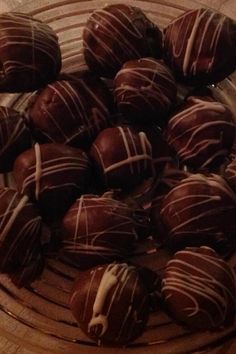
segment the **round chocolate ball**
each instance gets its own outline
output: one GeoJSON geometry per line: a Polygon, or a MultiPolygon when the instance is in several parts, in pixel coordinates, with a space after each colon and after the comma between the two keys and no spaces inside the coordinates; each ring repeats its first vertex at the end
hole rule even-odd
{"type": "Polygon", "coordinates": [[[61,54],[57,36],[52,29],[46,24],[26,14],[14,12],[0,14],[0,34],[2,41],[0,45],[0,92],[25,92],[35,90],[45,85],[56,78],[61,68],[61,54]]]}
{"type": "Polygon", "coordinates": [[[8,172],[12,169],[14,161],[19,154],[25,150],[31,147],[31,135],[29,130],[26,125],[23,117],[16,111],[10,108],[0,106],[0,173],[8,172]]]}
{"type": "Polygon", "coordinates": [[[139,121],[147,123],[154,122],[162,126],[164,123],[168,114],[173,106],[175,102],[177,90],[174,78],[171,72],[167,66],[158,60],[151,58],[143,58],[136,60],[132,60],[125,63],[117,74],[114,80],[114,95],[118,108],[127,119],[135,122],[139,121]]]}
{"type": "Polygon", "coordinates": [[[162,54],[162,34],[158,27],[151,22],[139,8],[130,6],[123,4],[112,4],[101,9],[95,10],[89,18],[83,32],[83,43],[85,60],[90,69],[100,76],[110,77],[114,77],[123,64],[128,60],[150,56],[160,58],[162,54]]]}
{"type": "Polygon", "coordinates": [[[108,88],[101,80],[86,72],[78,78],[72,76],[66,79],[55,81],[39,91],[29,109],[29,119],[32,126],[32,131],[38,142],[50,142],[61,143],[85,149],[87,149],[100,131],[110,125],[110,113],[112,102],[108,88]]]}
{"type": "Polygon", "coordinates": [[[171,22],[164,31],[164,59],[174,72],[179,80],[191,85],[206,85],[211,83],[215,83],[222,80],[232,73],[236,68],[236,22],[222,14],[206,8],[189,10],[171,22]]]}
{"type": "Polygon", "coordinates": [[[148,300],[148,294],[135,268],[126,264],[117,264],[113,263],[97,267],[81,273],[78,277],[74,285],[70,301],[71,310],[80,327],[85,333],[99,344],[112,345],[124,345],[130,342],[140,335],[144,329],[149,315],[148,300]]]}
{"type": "Polygon", "coordinates": [[[219,165],[230,152],[235,138],[235,124],[233,120],[233,115],[227,106],[219,102],[213,101],[209,97],[201,98],[191,96],[187,100],[180,108],[175,115],[170,118],[166,131],[166,138],[169,145],[176,153],[180,161],[184,164],[195,169],[199,169],[210,168],[219,165]]]}
{"type": "Polygon", "coordinates": [[[134,248],[138,238],[142,238],[149,231],[149,220],[144,210],[140,209],[135,209],[123,202],[114,199],[108,193],[100,197],[95,195],[82,195],[70,208],[65,215],[62,221],[62,255],[71,263],[81,268],[88,268],[95,265],[109,262],[115,259],[119,259],[127,257],[134,248]]]}
{"type": "Polygon", "coordinates": [[[99,173],[100,177],[108,187],[115,188],[120,188],[124,189],[132,187],[142,182],[146,178],[151,177],[153,172],[152,159],[152,150],[151,145],[144,132],[137,132],[126,126],[118,126],[115,127],[104,129],[97,137],[93,143],[90,152],[90,154],[99,173]]]}
{"type": "Polygon", "coordinates": [[[213,249],[206,247],[198,248],[187,248],[176,253],[172,259],[168,262],[163,276],[162,285],[162,295],[166,306],[171,315],[179,322],[193,329],[211,329],[230,324],[234,317],[236,306],[236,280],[234,271],[224,260],[219,257],[213,249]]]}
{"type": "Polygon", "coordinates": [[[16,191],[10,188],[6,188],[0,187],[0,271],[13,274],[23,267],[27,266],[31,258],[31,254],[34,253],[41,248],[41,241],[42,221],[37,210],[26,195],[21,195],[16,191]]]}
{"type": "Polygon", "coordinates": [[[154,239],[161,243],[165,241],[166,235],[166,231],[163,226],[160,213],[163,199],[170,191],[173,188],[182,180],[188,177],[190,174],[188,171],[181,170],[174,166],[167,166],[163,173],[157,180],[156,185],[154,189],[152,194],[152,198],[150,208],[150,217],[152,228],[152,235],[154,239]]]}
{"type": "Polygon", "coordinates": [[[57,218],[65,212],[79,195],[84,191],[88,182],[88,178],[90,174],[90,162],[86,153],[79,149],[59,144],[41,144],[36,143],[32,148],[25,151],[16,158],[13,171],[17,187],[20,193],[28,195],[30,199],[36,203],[40,210],[41,214],[45,220],[57,218]]]}
{"type": "Polygon", "coordinates": [[[166,241],[168,246],[173,249],[180,249],[186,246],[195,246],[208,245],[222,253],[235,248],[236,234],[236,226],[233,221],[236,217],[236,196],[227,183],[221,176],[213,174],[206,176],[202,174],[193,174],[179,182],[164,198],[161,205],[161,220],[165,227],[166,231],[166,241]]]}

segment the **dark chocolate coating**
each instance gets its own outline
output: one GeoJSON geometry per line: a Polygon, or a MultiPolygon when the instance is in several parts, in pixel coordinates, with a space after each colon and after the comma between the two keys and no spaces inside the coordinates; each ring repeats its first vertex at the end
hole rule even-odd
{"type": "Polygon", "coordinates": [[[139,121],[149,124],[153,122],[163,126],[166,120],[168,114],[175,103],[177,90],[174,77],[168,67],[164,63],[152,58],[141,58],[143,59],[134,60],[126,62],[116,76],[114,80],[114,95],[118,108],[125,117],[129,120],[137,123],[139,121]]]}
{"type": "Polygon", "coordinates": [[[219,102],[213,101],[210,97],[200,98],[191,96],[187,100],[179,109],[176,114],[170,118],[166,131],[166,138],[169,145],[176,153],[181,162],[195,169],[204,169],[219,165],[230,152],[235,138],[235,124],[233,119],[233,115],[227,106],[219,102]]]}
{"type": "Polygon", "coordinates": [[[31,200],[37,203],[41,213],[45,220],[57,218],[65,212],[79,195],[85,190],[90,172],[90,162],[86,153],[79,149],[59,144],[35,144],[33,148],[27,150],[18,156],[14,164],[13,172],[19,192],[28,195],[31,200]]]}
{"type": "Polygon", "coordinates": [[[191,174],[183,170],[178,169],[178,167],[170,166],[165,169],[163,173],[157,181],[156,186],[152,194],[152,198],[150,208],[150,216],[152,228],[152,234],[154,239],[161,243],[164,242],[165,244],[166,232],[162,223],[160,214],[162,202],[164,198],[170,191],[173,188],[183,179],[187,178],[191,174]]]}
{"type": "Polygon", "coordinates": [[[139,8],[130,6],[123,4],[109,5],[101,9],[94,11],[88,20],[83,33],[83,43],[85,60],[91,71],[96,72],[99,76],[114,77],[123,64],[128,60],[150,56],[158,58],[162,57],[162,34],[156,25],[151,22],[139,8]]]}
{"type": "Polygon", "coordinates": [[[14,12],[0,14],[0,36],[1,40],[0,49],[0,92],[25,92],[35,90],[45,85],[56,78],[61,68],[61,54],[57,36],[52,29],[46,24],[26,14],[14,12]]]}
{"type": "Polygon", "coordinates": [[[220,13],[210,9],[203,8],[190,10],[181,15],[170,23],[164,31],[164,59],[174,72],[178,79],[188,84],[200,86],[218,82],[222,80],[232,73],[236,68],[236,22],[220,13]]]}
{"type": "Polygon", "coordinates": [[[62,255],[70,262],[81,268],[88,268],[97,264],[101,264],[109,262],[115,259],[119,259],[127,257],[134,248],[138,238],[143,236],[149,230],[149,220],[143,209],[135,209],[128,205],[120,201],[113,199],[112,196],[106,194],[100,197],[91,195],[82,195],[71,207],[67,212],[62,221],[62,255]]]}
{"type": "Polygon", "coordinates": [[[0,107],[0,173],[8,172],[12,169],[14,161],[19,154],[31,146],[31,135],[29,130],[26,125],[23,117],[16,111],[10,108],[4,107],[0,107]]]}
{"type": "Polygon", "coordinates": [[[198,248],[186,248],[185,250],[177,252],[167,264],[163,277],[162,286],[162,294],[167,308],[171,315],[179,322],[193,329],[210,329],[231,324],[234,317],[236,306],[236,280],[234,272],[226,262],[218,256],[213,249],[206,247],[198,248]]]}
{"type": "Polygon", "coordinates": [[[164,198],[161,205],[161,220],[166,229],[166,241],[169,247],[173,249],[180,249],[186,246],[196,246],[207,245],[221,252],[226,252],[228,247],[232,252],[236,244],[236,224],[231,221],[236,219],[236,195],[223,178],[218,175],[212,174],[206,176],[202,174],[193,174],[179,182],[164,198]]]}
{"type": "Polygon", "coordinates": [[[71,310],[81,329],[90,337],[100,344],[117,345],[123,345],[129,343],[141,334],[145,327],[149,315],[148,302],[148,293],[139,277],[139,275],[135,268],[126,264],[113,264],[115,263],[97,267],[81,273],[78,277],[74,285],[70,301],[71,310]]]}
{"type": "Polygon", "coordinates": [[[92,158],[101,178],[108,187],[115,188],[124,188],[124,189],[132,187],[142,182],[146,178],[152,176],[152,152],[151,145],[144,132],[137,132],[126,126],[123,127],[119,126],[116,127],[104,129],[97,137],[93,143],[90,152],[92,158]]]}
{"type": "Polygon", "coordinates": [[[70,77],[71,78],[56,81],[50,84],[43,89],[39,91],[31,107],[29,107],[29,117],[32,127],[34,135],[39,142],[49,142],[62,143],[76,147],[87,149],[100,131],[110,125],[110,112],[112,104],[112,99],[109,91],[105,84],[100,79],[95,77],[88,73],[84,73],[80,78],[70,77]]]}
{"type": "Polygon", "coordinates": [[[41,218],[37,210],[26,195],[21,195],[13,189],[0,187],[0,271],[13,274],[23,267],[27,266],[32,253],[41,248],[41,239],[40,241],[42,224],[41,218]]]}

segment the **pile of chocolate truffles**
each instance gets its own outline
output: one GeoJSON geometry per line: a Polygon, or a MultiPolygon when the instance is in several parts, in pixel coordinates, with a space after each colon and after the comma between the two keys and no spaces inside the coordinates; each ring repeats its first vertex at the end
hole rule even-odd
{"type": "Polygon", "coordinates": [[[15,188],[0,186],[0,271],[7,274],[18,287],[27,286],[42,274],[46,257],[57,257],[79,269],[78,276],[71,291],[70,307],[81,329],[93,340],[101,345],[127,345],[143,333],[152,308],[159,305],[179,324],[195,330],[212,329],[230,325],[234,319],[236,307],[236,281],[234,272],[224,258],[231,255],[236,248],[236,196],[235,112],[225,104],[216,100],[210,86],[224,79],[236,69],[236,22],[221,14],[205,8],[186,11],[162,30],[138,8],[117,3],[94,11],[89,18],[83,32],[83,47],[87,70],[69,74],[61,72],[61,53],[57,35],[48,25],[25,14],[12,12],[0,15],[0,35],[5,40],[0,45],[0,92],[19,93],[35,91],[24,114],[7,107],[0,107],[0,173],[13,172],[15,188]],[[132,253],[148,238],[173,255],[161,275],[132,262],[132,253]],[[179,84],[185,85],[186,97],[180,95],[179,84]]]}

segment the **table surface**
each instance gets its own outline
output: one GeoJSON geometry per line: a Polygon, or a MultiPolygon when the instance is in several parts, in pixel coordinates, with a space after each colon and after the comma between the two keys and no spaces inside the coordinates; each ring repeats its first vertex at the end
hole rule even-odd
{"type": "MultiPolygon", "coordinates": [[[[196,0],[195,2],[201,6],[207,6],[214,9],[218,10],[231,17],[236,19],[236,0],[196,0]]],[[[236,339],[231,337],[225,340],[225,342],[212,350],[205,350],[201,352],[195,353],[196,354],[232,354],[236,353],[236,339]]],[[[3,12],[9,11],[20,5],[24,5],[33,1],[39,5],[40,5],[40,0],[0,0],[0,13],[3,12]]],[[[1,335],[0,340],[6,340],[6,346],[1,343],[1,352],[0,354],[4,354],[13,353],[9,347],[11,340],[7,343],[7,338],[1,335]],[[5,346],[6,350],[2,351],[5,346]]],[[[20,349],[20,353],[28,353],[28,351],[21,351],[20,349]]],[[[144,353],[148,353],[148,349],[146,349],[144,353]]],[[[111,353],[115,352],[111,349],[111,353]]],[[[109,3],[109,0],[106,2],[109,3]]],[[[178,0],[175,2],[178,3],[178,0]]],[[[18,349],[16,352],[18,353],[18,349]]],[[[165,0],[162,1],[165,2],[165,0]]]]}

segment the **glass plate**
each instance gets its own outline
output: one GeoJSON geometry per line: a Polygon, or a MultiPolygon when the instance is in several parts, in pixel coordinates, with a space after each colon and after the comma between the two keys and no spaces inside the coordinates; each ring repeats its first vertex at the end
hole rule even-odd
{"type": "MultiPolygon", "coordinates": [[[[175,324],[162,311],[157,311],[151,314],[147,328],[142,336],[126,348],[99,348],[85,336],[78,327],[68,307],[70,289],[77,270],[57,259],[48,259],[45,269],[40,280],[36,281],[28,288],[18,289],[14,286],[6,275],[0,275],[0,353],[16,353],[20,354],[41,353],[81,354],[86,353],[117,353],[132,353],[167,354],[197,352],[223,344],[224,340],[235,335],[236,331],[236,322],[231,327],[213,332],[208,331],[192,333],[187,329],[175,324]]],[[[38,1],[33,0],[22,6],[17,8],[18,11],[29,13],[50,25],[58,34],[62,52],[63,64],[62,72],[70,73],[78,71],[85,65],[83,60],[81,34],[87,19],[92,11],[107,4],[117,3],[117,1],[42,0],[38,1]]],[[[171,20],[189,9],[199,7],[196,2],[188,0],[168,1],[161,0],[137,1],[126,0],[125,3],[140,7],[148,16],[162,28],[166,26],[171,20]]],[[[167,254],[162,250],[156,248],[151,242],[147,242],[133,257],[133,260],[140,264],[148,266],[160,272],[168,259],[167,254]]],[[[220,100],[227,103],[234,109],[236,104],[236,73],[212,88],[214,95],[220,100]]],[[[31,94],[0,94],[0,105],[9,106],[23,112],[31,94]]],[[[12,186],[11,173],[0,177],[0,183],[12,186]]],[[[233,255],[229,261],[235,268],[236,264],[236,256],[233,255]]]]}

